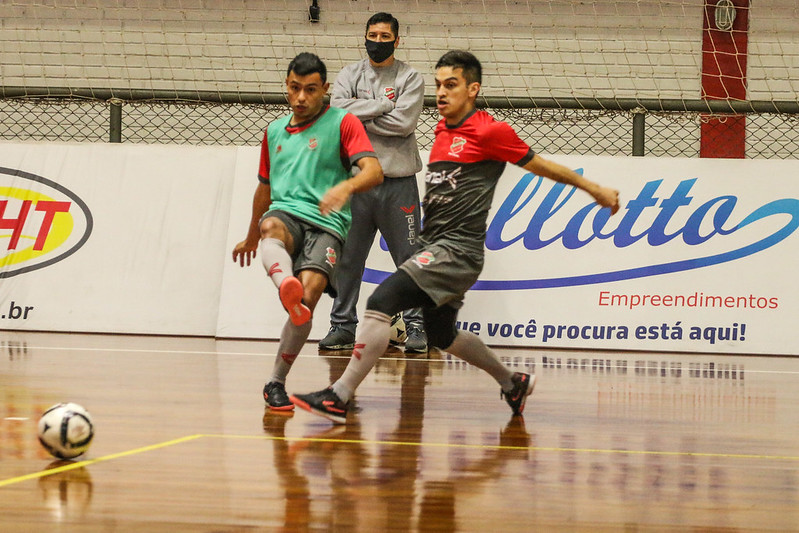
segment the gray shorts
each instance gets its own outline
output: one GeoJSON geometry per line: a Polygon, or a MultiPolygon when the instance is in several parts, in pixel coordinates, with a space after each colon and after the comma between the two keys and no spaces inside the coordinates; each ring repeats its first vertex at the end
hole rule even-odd
{"type": "Polygon", "coordinates": [[[329,231],[285,211],[277,210],[269,210],[261,217],[261,221],[269,217],[278,218],[285,224],[294,241],[294,250],[291,256],[294,274],[297,275],[300,271],[309,269],[325,273],[328,279],[328,285],[325,291],[336,297],[335,268],[343,243],[341,239],[329,231]]]}
{"type": "Polygon", "coordinates": [[[484,263],[484,254],[455,246],[439,243],[426,245],[422,242],[422,248],[400,266],[431,299],[438,306],[446,304],[457,309],[461,308],[465,293],[473,286],[482,270],[484,263]]]}

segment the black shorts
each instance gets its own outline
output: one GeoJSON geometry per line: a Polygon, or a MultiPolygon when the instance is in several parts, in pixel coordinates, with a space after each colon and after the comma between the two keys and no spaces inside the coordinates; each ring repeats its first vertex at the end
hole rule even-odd
{"type": "Polygon", "coordinates": [[[300,271],[309,269],[324,273],[328,279],[328,285],[325,291],[335,297],[336,292],[335,273],[335,267],[343,245],[342,241],[338,236],[288,212],[280,210],[269,210],[261,217],[261,221],[270,217],[278,218],[284,223],[292,237],[294,244],[294,249],[291,257],[293,264],[293,272],[296,276],[300,271]]]}

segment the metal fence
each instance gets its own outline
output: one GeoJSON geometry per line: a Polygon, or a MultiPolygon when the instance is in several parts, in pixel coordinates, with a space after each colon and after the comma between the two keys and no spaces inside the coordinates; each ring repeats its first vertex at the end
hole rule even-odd
{"type": "MultiPolygon", "coordinates": [[[[711,118],[746,115],[746,157],[789,159],[799,155],[799,104],[792,102],[740,102],[693,100],[660,100],[528,99],[484,98],[477,103],[499,119],[510,123],[533,148],[544,153],[608,155],[642,155],[676,157],[699,157],[700,125],[711,118]]],[[[214,145],[259,145],[268,122],[290,112],[283,94],[219,93],[170,93],[142,91],[0,87],[0,139],[15,140],[88,142],[117,142],[214,145]]],[[[419,149],[427,149],[431,146],[438,117],[432,97],[428,97],[417,130],[419,149]]]]}

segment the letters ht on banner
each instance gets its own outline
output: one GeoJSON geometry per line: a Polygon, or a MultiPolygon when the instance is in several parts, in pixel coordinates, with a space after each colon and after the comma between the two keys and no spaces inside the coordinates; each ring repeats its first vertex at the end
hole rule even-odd
{"type": "Polygon", "coordinates": [[[48,266],[66,258],[78,250],[88,239],[92,230],[93,220],[87,205],[76,195],[61,185],[49,179],[19,170],[0,167],[0,278],[6,278],[48,266]]]}

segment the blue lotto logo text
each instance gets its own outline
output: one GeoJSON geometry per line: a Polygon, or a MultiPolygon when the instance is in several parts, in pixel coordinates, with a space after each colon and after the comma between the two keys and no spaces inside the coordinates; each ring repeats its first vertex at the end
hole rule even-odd
{"type": "MultiPolygon", "coordinates": [[[[609,271],[571,273],[558,277],[531,279],[479,280],[472,290],[512,290],[576,286],[647,277],[707,267],[736,260],[772,247],[793,234],[799,226],[799,200],[792,198],[775,199],[756,208],[742,209],[735,195],[723,195],[701,200],[690,195],[698,179],[681,180],[673,189],[666,189],[663,180],[647,181],[636,195],[622,204],[621,211],[611,218],[610,210],[575,195],[576,189],[526,173],[497,208],[487,227],[485,247],[490,253],[520,246],[531,252],[554,246],[575,251],[598,241],[605,241],[609,253],[642,246],[648,248],[648,253],[638,255],[652,259],[645,264],[631,265],[609,271]],[[773,218],[766,229],[760,230],[759,236],[753,239],[751,231],[746,239],[738,238],[735,233],[759,221],[773,218]],[[678,260],[667,260],[668,254],[658,253],[657,249],[667,244],[678,245],[689,250],[689,259],[682,252],[678,260]],[[703,252],[703,245],[727,238],[723,251],[703,252]]],[[[379,282],[386,274],[372,270],[367,281],[379,282]]]]}

